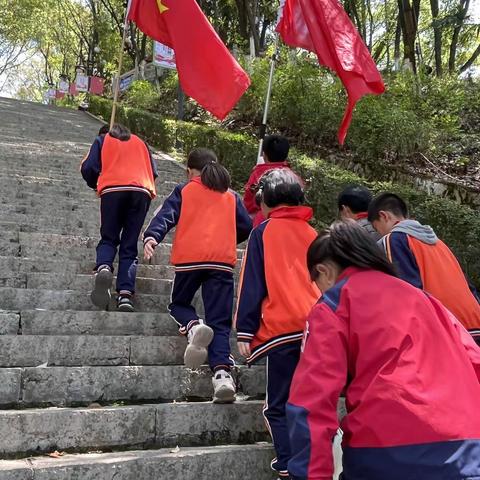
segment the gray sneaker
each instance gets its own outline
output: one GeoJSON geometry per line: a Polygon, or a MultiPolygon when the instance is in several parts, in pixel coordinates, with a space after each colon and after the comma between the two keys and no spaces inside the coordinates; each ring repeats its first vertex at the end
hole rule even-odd
{"type": "Polygon", "coordinates": [[[213,403],[222,404],[235,402],[235,398],[236,388],[235,383],[231,375],[231,373],[222,369],[215,372],[212,381],[214,390],[213,403]]]}
{"type": "Polygon", "coordinates": [[[110,290],[112,285],[113,279],[113,274],[111,270],[107,267],[103,267],[95,273],[94,280],[94,286],[93,290],[90,295],[92,303],[96,306],[103,309],[107,309],[110,302],[111,296],[110,290]]]}
{"type": "Polygon", "coordinates": [[[187,367],[191,369],[198,369],[207,360],[208,354],[207,348],[213,340],[214,333],[212,329],[201,321],[200,323],[192,327],[188,333],[188,344],[184,356],[184,362],[187,367]]]}

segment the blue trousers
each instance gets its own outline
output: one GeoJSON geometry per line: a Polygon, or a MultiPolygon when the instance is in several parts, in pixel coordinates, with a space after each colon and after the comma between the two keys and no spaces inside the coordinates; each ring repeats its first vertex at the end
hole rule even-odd
{"type": "Polygon", "coordinates": [[[137,191],[119,191],[105,194],[101,196],[101,239],[97,247],[96,268],[106,264],[113,270],[113,264],[119,246],[119,264],[116,287],[118,292],[124,291],[134,293],[135,289],[136,272],[138,260],[138,241],[151,200],[147,194],[137,191]]]}
{"type": "Polygon", "coordinates": [[[199,317],[192,303],[196,293],[201,287],[205,314],[205,322],[214,332],[214,337],[208,349],[209,366],[214,370],[221,368],[228,369],[235,364],[231,356],[230,343],[234,289],[233,273],[211,269],[201,269],[183,272],[176,272],[171,297],[169,308],[170,313],[180,327],[180,333],[186,334],[190,328],[198,322],[199,317]]]}
{"type": "Polygon", "coordinates": [[[291,452],[285,408],[288,400],[292,379],[300,357],[301,344],[298,342],[279,347],[269,352],[267,356],[267,382],[265,406],[263,411],[266,422],[270,432],[276,453],[276,457],[272,463],[272,468],[277,471],[280,477],[288,477],[288,462],[291,457],[291,452]]]}

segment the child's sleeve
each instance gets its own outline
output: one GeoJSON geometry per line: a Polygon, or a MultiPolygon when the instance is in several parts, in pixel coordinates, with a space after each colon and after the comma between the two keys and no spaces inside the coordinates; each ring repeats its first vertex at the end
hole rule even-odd
{"type": "Polygon", "coordinates": [[[89,187],[93,189],[97,188],[98,179],[100,175],[101,171],[101,152],[103,145],[103,137],[97,137],[90,148],[89,152],[82,162],[80,170],[83,178],[86,182],[89,187]]]}
{"type": "Polygon", "coordinates": [[[149,146],[145,143],[146,146],[148,151],[151,164],[152,171],[153,173],[154,179],[157,179],[158,177],[158,167],[156,162],[154,158],[153,157],[152,152],[149,146]]]}
{"type": "Polygon", "coordinates": [[[385,250],[387,257],[390,261],[396,267],[401,279],[418,288],[423,289],[423,284],[417,262],[409,246],[407,233],[399,232],[393,232],[382,239],[381,242],[385,250]]]}
{"type": "Polygon", "coordinates": [[[237,331],[237,340],[240,342],[251,342],[260,325],[262,303],[267,294],[264,266],[263,229],[261,226],[252,231],[243,260],[238,295],[237,309],[234,323],[237,331]]]}
{"type": "Polygon", "coordinates": [[[163,205],[154,212],[154,216],[148,225],[144,233],[143,240],[144,244],[148,241],[154,239],[158,244],[162,241],[168,232],[178,223],[181,211],[182,197],[182,190],[185,184],[181,184],[176,186],[168,198],[164,201],[163,205]]]}
{"type": "Polygon", "coordinates": [[[433,305],[440,317],[441,316],[446,316],[452,324],[466,352],[471,364],[474,369],[479,382],[480,384],[480,349],[471,335],[454,315],[437,299],[427,294],[428,298],[433,305]]]}
{"type": "Polygon", "coordinates": [[[243,200],[245,207],[249,214],[253,215],[257,213],[260,209],[256,202],[255,197],[256,193],[254,190],[256,183],[258,179],[256,174],[254,170],[251,175],[245,186],[245,190],[243,200]]]}
{"type": "Polygon", "coordinates": [[[337,411],[338,400],[347,380],[347,325],[323,302],[314,307],[307,322],[302,354],[294,376],[286,409],[292,455],[288,468],[293,479],[300,480],[332,480],[334,469],[332,447],[332,443],[339,426],[337,411]]]}
{"type": "Polygon", "coordinates": [[[252,220],[245,207],[239,195],[235,193],[236,201],[236,222],[237,240],[237,244],[241,243],[248,239],[253,227],[252,220]]]}

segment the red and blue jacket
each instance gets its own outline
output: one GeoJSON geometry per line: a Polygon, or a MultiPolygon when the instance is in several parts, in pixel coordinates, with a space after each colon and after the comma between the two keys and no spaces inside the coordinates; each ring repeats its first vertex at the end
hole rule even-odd
{"type": "Polygon", "coordinates": [[[262,212],[260,207],[256,202],[256,193],[260,179],[263,175],[272,170],[279,169],[287,169],[291,171],[289,164],[286,162],[272,162],[259,164],[255,165],[249,178],[245,186],[245,191],[243,199],[247,210],[253,219],[253,226],[256,227],[265,220],[266,220],[262,212]]]}
{"type": "Polygon", "coordinates": [[[396,225],[390,234],[383,238],[381,242],[390,261],[395,264],[401,278],[415,286],[424,290],[438,299],[449,309],[471,334],[479,344],[480,342],[480,306],[477,292],[474,287],[470,285],[457,259],[445,243],[438,239],[431,227],[420,224],[413,220],[405,220],[396,225]]]}
{"type": "Polygon", "coordinates": [[[287,411],[292,452],[288,470],[295,480],[331,480],[333,474],[332,441],[338,429],[337,404],[341,392],[345,391],[347,414],[342,421],[344,478],[350,480],[480,480],[480,349],[456,318],[435,298],[399,279],[377,271],[348,268],[341,275],[336,285],[325,293],[308,318],[301,358],[292,383],[287,411]]]}
{"type": "Polygon", "coordinates": [[[188,271],[202,269],[214,269],[232,272],[237,260],[237,254],[236,245],[246,240],[252,228],[252,222],[238,194],[230,189],[224,193],[209,189],[202,183],[200,177],[196,177],[190,181],[177,185],[163,204],[155,213],[144,233],[144,244],[151,238],[159,244],[171,229],[176,226],[171,255],[171,263],[176,267],[176,271],[188,271]]]}
{"type": "Polygon", "coordinates": [[[88,154],[82,162],[81,171],[83,177],[89,187],[96,190],[99,195],[117,191],[140,191],[146,193],[152,198],[156,197],[155,180],[158,175],[155,162],[147,145],[138,137],[132,134],[130,139],[126,141],[121,141],[107,134],[96,137],[88,154]]]}
{"type": "Polygon", "coordinates": [[[271,349],[293,342],[301,342],[307,316],[319,295],[319,290],[310,280],[306,262],[307,250],[318,234],[308,223],[313,214],[310,207],[279,207],[271,212],[268,219],[253,230],[249,239],[242,266],[235,323],[238,341],[251,343],[251,356],[246,360],[249,364],[268,354],[271,349]]]}

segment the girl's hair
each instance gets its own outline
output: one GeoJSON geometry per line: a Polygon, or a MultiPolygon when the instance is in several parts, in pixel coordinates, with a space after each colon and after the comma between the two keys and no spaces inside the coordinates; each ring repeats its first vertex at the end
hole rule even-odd
{"type": "Polygon", "coordinates": [[[230,176],[226,168],[219,164],[216,156],[214,152],[205,148],[197,148],[190,152],[187,163],[188,168],[197,170],[201,172],[201,181],[209,189],[223,193],[225,192],[230,188],[231,180],[230,176]]]}
{"type": "Polygon", "coordinates": [[[291,171],[286,169],[274,169],[264,174],[259,181],[257,193],[255,199],[258,206],[262,201],[270,208],[274,208],[280,205],[297,206],[303,204],[305,200],[305,196],[303,186],[301,181],[297,175],[291,171]]]}
{"type": "Polygon", "coordinates": [[[315,266],[326,262],[331,261],[339,265],[342,270],[352,266],[365,269],[371,269],[380,271],[389,275],[396,276],[395,268],[387,259],[384,253],[369,234],[353,220],[341,222],[335,222],[330,228],[323,231],[313,242],[310,246],[307,253],[307,264],[311,279],[314,282],[318,275],[315,266]]]}
{"type": "Polygon", "coordinates": [[[131,133],[129,129],[125,126],[117,123],[112,126],[112,128],[109,132],[110,136],[117,139],[121,141],[128,141],[131,137],[131,133]]]}

